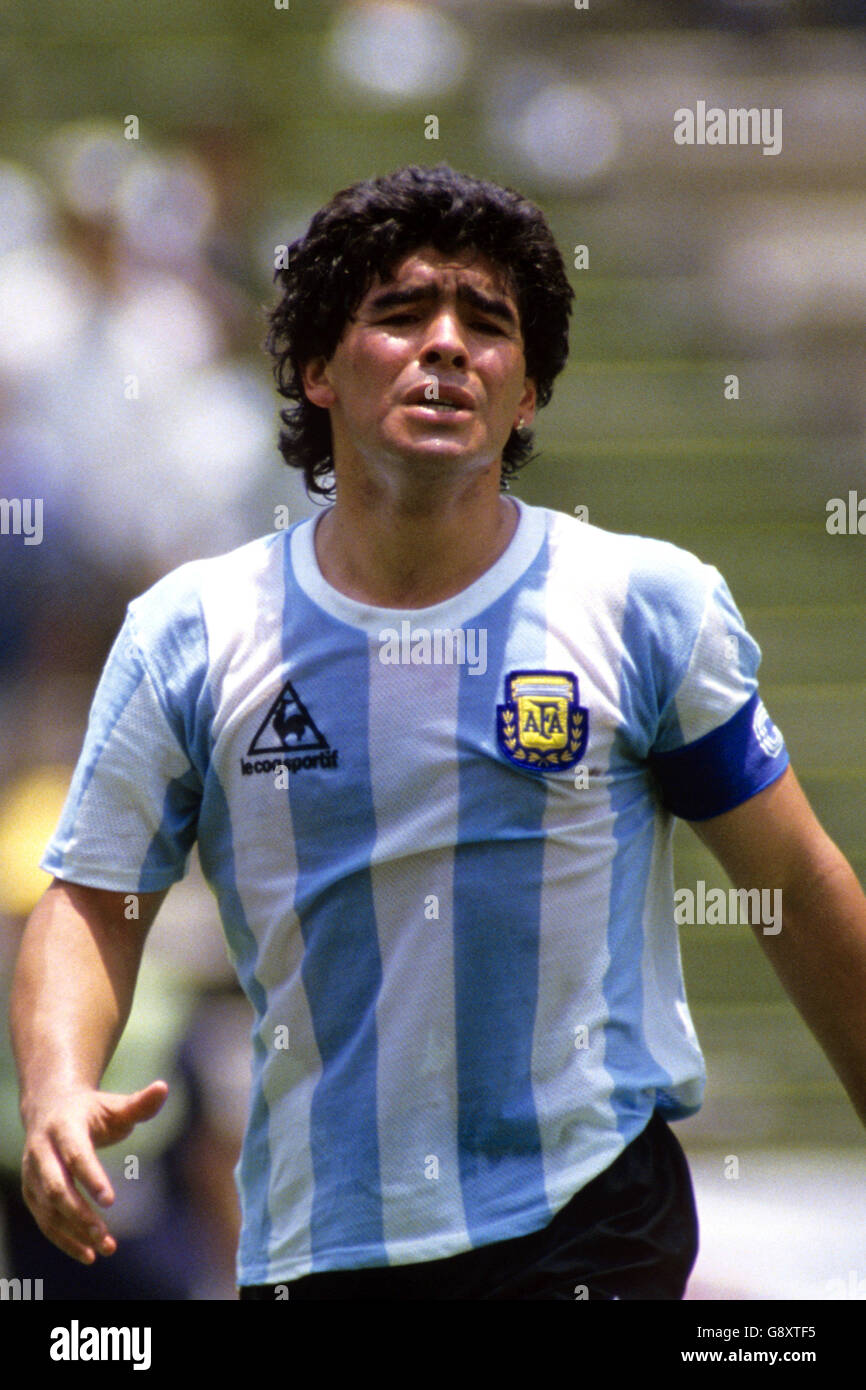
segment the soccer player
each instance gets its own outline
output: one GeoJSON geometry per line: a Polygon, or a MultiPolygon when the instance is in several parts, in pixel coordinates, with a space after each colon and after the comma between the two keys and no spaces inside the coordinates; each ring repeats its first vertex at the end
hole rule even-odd
{"type": "Polygon", "coordinates": [[[866,901],[851,869],[811,813],[757,689],[758,652],[718,571],[665,542],[611,533],[507,496],[507,479],[531,452],[530,426],[566,359],[571,290],[545,218],[520,195],[441,167],[406,170],[344,190],[317,214],[283,270],[269,340],[283,397],[281,452],[323,494],[333,473],[336,502],[320,514],[221,557],[182,565],[132,604],[104,670],[67,806],[43,863],[56,878],[29,920],[17,966],[12,1016],[26,1130],[24,1195],[44,1234],[84,1264],[116,1248],[101,1211],[113,1196],[95,1152],[159,1110],[168,1088],[158,1080],[131,1096],[103,1094],[98,1083],[126,1020],[147,929],[196,839],[241,983],[254,1009],[252,1108],[237,1174],[243,1217],[237,1276],[242,1298],[680,1299],[697,1249],[695,1206],[685,1158],[669,1124],[700,1107],[705,1070],[683,991],[673,906],[671,841],[675,815],[691,821],[739,887],[782,891],[782,929],[756,934],[866,1121],[866,901]],[[127,921],[122,902],[140,894],[140,920],[127,921]]]}

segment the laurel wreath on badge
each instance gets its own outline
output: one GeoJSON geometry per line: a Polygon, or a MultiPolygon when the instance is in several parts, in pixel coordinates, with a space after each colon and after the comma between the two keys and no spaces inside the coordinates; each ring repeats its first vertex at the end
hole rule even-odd
{"type": "MultiPolygon", "coordinates": [[[[580,746],[583,724],[583,713],[572,712],[569,742],[567,748],[560,751],[543,754],[533,751],[521,751],[521,761],[533,765],[552,766],[573,761],[580,746]]],[[[514,713],[507,709],[502,714],[502,740],[511,755],[517,754],[518,744],[514,713]]]]}

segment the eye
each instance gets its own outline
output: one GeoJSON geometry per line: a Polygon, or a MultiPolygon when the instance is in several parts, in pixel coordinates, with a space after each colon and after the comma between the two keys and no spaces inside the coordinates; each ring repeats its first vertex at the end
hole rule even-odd
{"type": "Polygon", "coordinates": [[[393,314],[387,316],[380,321],[387,325],[401,325],[411,323],[417,320],[417,315],[405,311],[393,314]]]}

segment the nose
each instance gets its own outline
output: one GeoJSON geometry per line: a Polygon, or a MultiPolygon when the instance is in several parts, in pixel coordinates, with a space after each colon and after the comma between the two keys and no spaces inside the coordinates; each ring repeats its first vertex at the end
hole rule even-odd
{"type": "Polygon", "coordinates": [[[442,310],[431,319],[421,354],[421,360],[424,365],[430,365],[446,363],[462,369],[468,365],[468,354],[457,315],[449,310],[442,310]]]}

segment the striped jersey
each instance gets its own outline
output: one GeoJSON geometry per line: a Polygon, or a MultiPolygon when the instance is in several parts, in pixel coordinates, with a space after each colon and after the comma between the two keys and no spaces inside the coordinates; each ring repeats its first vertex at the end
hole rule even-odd
{"type": "Polygon", "coordinates": [[[193,841],[218,903],[230,955],[254,1011],[251,1107],[237,1175],[243,1219],[237,1271],[240,1285],[288,1281],[312,1272],[432,1260],[539,1229],[643,1130],[655,1108],[673,1120],[699,1109],[706,1074],[683,988],[675,915],[671,841],[675,815],[698,821],[733,808],[778,778],[788,754],[757,693],[758,651],[718,571],[669,543],[607,532],[559,513],[519,503],[514,538],[494,565],[464,591],[424,610],[379,609],[341,594],[324,579],[316,559],[313,518],[218,557],[182,565],[132,603],[101,678],[68,800],[42,866],[63,880],[124,892],[162,890],[183,876],[193,841]]]}

